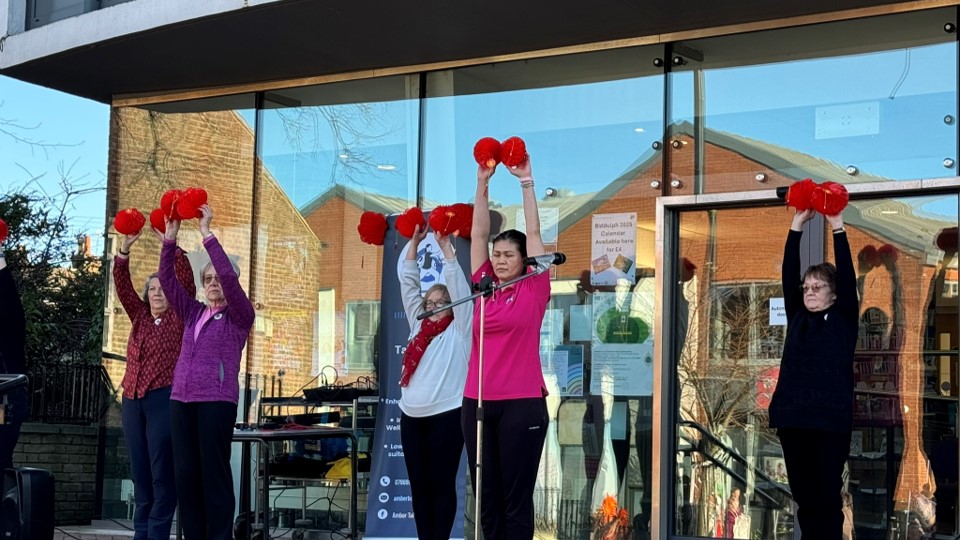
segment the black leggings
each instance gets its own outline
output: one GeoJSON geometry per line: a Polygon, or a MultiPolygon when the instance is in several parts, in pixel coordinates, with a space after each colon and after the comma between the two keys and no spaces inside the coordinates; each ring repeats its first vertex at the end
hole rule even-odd
{"type": "MultiPolygon", "coordinates": [[[[480,522],[485,540],[520,539],[528,540],[533,538],[534,530],[533,494],[540,460],[542,455],[548,421],[545,398],[524,398],[492,401],[484,400],[482,485],[480,522]]],[[[462,409],[462,426],[470,467],[471,478],[476,496],[476,453],[477,433],[476,418],[477,400],[464,397],[462,409]]]]}
{"type": "Polygon", "coordinates": [[[791,428],[779,428],[777,433],[781,443],[791,491],[797,506],[796,520],[800,527],[803,540],[841,540],[843,526],[842,479],[843,469],[849,453],[851,433],[791,428]]]}
{"type": "Polygon", "coordinates": [[[197,402],[187,403],[170,400],[170,410],[177,497],[184,536],[188,540],[232,540],[235,501],[230,460],[232,435],[237,413],[237,405],[229,402],[197,402]]]}
{"type": "Polygon", "coordinates": [[[457,489],[457,476],[463,452],[464,442],[460,428],[461,410],[455,409],[427,417],[412,417],[402,413],[400,424],[400,434],[410,486],[417,533],[420,540],[448,540],[455,520],[458,502],[457,489]]]}

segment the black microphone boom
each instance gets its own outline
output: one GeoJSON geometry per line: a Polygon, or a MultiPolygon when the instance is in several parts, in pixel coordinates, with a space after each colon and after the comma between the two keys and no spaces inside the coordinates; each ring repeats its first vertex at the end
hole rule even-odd
{"type": "Polygon", "coordinates": [[[547,253],[537,256],[526,257],[523,261],[524,265],[533,266],[540,266],[542,265],[547,266],[564,264],[566,260],[566,256],[562,253],[556,252],[558,253],[547,253]]]}

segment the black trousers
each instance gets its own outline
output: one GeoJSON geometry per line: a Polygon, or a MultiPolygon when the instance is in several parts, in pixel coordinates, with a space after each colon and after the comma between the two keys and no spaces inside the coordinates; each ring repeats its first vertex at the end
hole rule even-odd
{"type": "Polygon", "coordinates": [[[132,399],[122,398],[122,424],[131,467],[131,473],[134,484],[135,511],[134,520],[134,540],[169,540],[171,526],[177,504],[175,485],[174,460],[171,433],[170,400],[171,386],[150,391],[144,397],[132,399]]]}
{"type": "Polygon", "coordinates": [[[789,428],[779,428],[777,433],[781,443],[791,491],[798,508],[796,520],[800,527],[803,540],[841,540],[843,524],[842,481],[843,468],[849,453],[851,433],[789,428]]]}
{"type": "MultiPolygon", "coordinates": [[[[534,518],[533,495],[538,469],[546,436],[548,417],[545,398],[525,398],[508,400],[484,401],[483,409],[482,476],[481,511],[480,521],[485,540],[532,539],[534,534],[534,518]]],[[[462,426],[475,497],[476,493],[477,400],[464,398],[462,408],[462,426]]]]}
{"type": "Polygon", "coordinates": [[[230,460],[232,435],[236,419],[237,405],[229,402],[199,402],[187,403],[171,400],[170,405],[172,438],[173,442],[177,497],[184,536],[189,540],[232,540],[233,517],[236,509],[230,460]]]}
{"type": "Polygon", "coordinates": [[[400,434],[411,491],[418,540],[448,540],[455,520],[458,501],[456,484],[458,471],[464,448],[464,441],[460,427],[461,409],[458,408],[427,417],[412,417],[402,413],[400,423],[400,434]]]}

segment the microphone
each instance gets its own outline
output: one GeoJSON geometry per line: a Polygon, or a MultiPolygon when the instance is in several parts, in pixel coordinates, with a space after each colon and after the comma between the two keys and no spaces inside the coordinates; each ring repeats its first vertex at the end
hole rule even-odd
{"type": "Polygon", "coordinates": [[[488,275],[483,276],[478,284],[474,286],[474,292],[478,293],[482,293],[482,297],[488,298],[492,295],[493,291],[493,277],[488,275]]]}
{"type": "Polygon", "coordinates": [[[524,265],[549,267],[551,265],[560,265],[565,263],[567,257],[562,253],[546,253],[542,255],[523,258],[524,265]]]}

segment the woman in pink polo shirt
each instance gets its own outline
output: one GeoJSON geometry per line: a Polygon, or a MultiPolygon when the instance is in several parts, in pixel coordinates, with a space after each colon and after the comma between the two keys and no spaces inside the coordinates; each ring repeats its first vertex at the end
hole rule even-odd
{"type": "MultiPolygon", "coordinates": [[[[548,416],[545,398],[546,392],[539,356],[540,328],[550,296],[550,279],[546,272],[494,292],[489,298],[483,298],[485,312],[482,374],[479,367],[480,301],[474,307],[473,339],[462,408],[462,427],[472,476],[476,474],[477,448],[477,409],[479,396],[483,402],[483,474],[480,521],[485,539],[494,540],[509,538],[533,538],[534,528],[533,494],[538,467],[545,439],[548,416]],[[482,376],[482,397],[479,389],[482,376]]],[[[473,283],[479,283],[485,277],[491,278],[496,285],[533,270],[522,263],[525,257],[545,254],[529,158],[524,164],[507,169],[520,181],[527,235],[513,229],[504,231],[493,240],[492,259],[487,246],[490,230],[487,184],[495,168],[479,167],[472,228],[471,265],[473,283]]],[[[476,479],[472,477],[476,496],[476,479]]]]}

